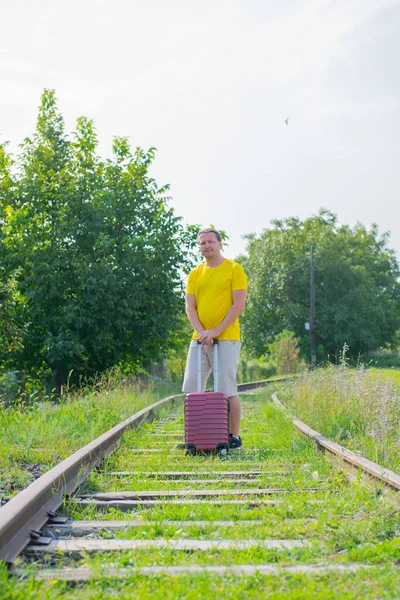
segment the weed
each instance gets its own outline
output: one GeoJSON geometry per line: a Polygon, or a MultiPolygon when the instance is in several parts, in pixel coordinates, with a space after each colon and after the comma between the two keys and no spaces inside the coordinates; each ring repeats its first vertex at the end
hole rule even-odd
{"type": "Polygon", "coordinates": [[[386,375],[362,368],[353,370],[346,367],[345,353],[340,368],[331,366],[303,376],[291,386],[287,386],[280,394],[296,416],[318,431],[352,450],[357,451],[374,461],[395,471],[400,469],[400,387],[396,379],[396,373],[392,379],[386,375]]]}

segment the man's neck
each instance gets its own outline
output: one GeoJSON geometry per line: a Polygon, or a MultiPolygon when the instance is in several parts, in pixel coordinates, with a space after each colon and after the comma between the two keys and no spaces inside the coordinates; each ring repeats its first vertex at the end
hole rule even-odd
{"type": "Polygon", "coordinates": [[[224,258],[221,253],[218,255],[213,257],[205,257],[206,259],[207,267],[212,268],[218,267],[225,259],[224,258]]]}

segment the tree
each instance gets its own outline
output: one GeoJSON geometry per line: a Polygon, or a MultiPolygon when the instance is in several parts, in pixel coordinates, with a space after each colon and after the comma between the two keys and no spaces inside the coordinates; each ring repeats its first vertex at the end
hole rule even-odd
{"type": "Polygon", "coordinates": [[[17,272],[18,287],[26,303],[27,327],[21,352],[14,355],[13,360],[26,363],[36,373],[45,367],[52,370],[54,387],[60,389],[72,369],[76,376],[94,374],[116,364],[130,364],[132,368],[144,362],[158,359],[168,346],[170,335],[179,319],[182,297],[180,281],[182,272],[191,268],[189,248],[195,244],[195,232],[190,228],[186,230],[168,205],[167,187],[160,187],[148,174],[156,149],[145,152],[138,147],[133,153],[126,138],[114,139],[112,159],[104,160],[96,155],[97,138],[92,121],[81,117],[71,142],[66,134],[62,116],[58,111],[54,92],[47,90],[43,93],[35,134],[24,141],[11,196],[3,200],[4,222],[3,235],[0,239],[8,270],[17,272]]]}
{"type": "Polygon", "coordinates": [[[11,172],[13,164],[11,157],[7,154],[6,150],[7,144],[0,144],[0,371],[8,366],[8,358],[11,353],[17,351],[22,348],[22,341],[24,326],[19,317],[22,300],[19,291],[15,273],[6,268],[8,256],[6,246],[4,242],[5,232],[5,226],[7,215],[7,207],[10,201],[12,194],[14,183],[11,172]]]}
{"type": "Polygon", "coordinates": [[[12,353],[23,349],[23,339],[25,331],[25,326],[19,317],[22,313],[21,306],[23,302],[17,286],[16,277],[12,276],[7,280],[2,282],[0,278],[0,366],[7,367],[7,363],[12,353]]]}
{"type": "Polygon", "coordinates": [[[394,343],[396,332],[400,326],[400,299],[399,268],[394,251],[387,247],[388,234],[380,235],[375,224],[369,232],[361,223],[353,227],[339,226],[336,215],[321,209],[317,215],[302,221],[296,218],[272,221],[272,228],[264,230],[260,236],[247,235],[247,255],[239,257],[249,277],[249,297],[243,321],[244,344],[251,355],[260,356],[274,337],[284,330],[293,331],[300,340],[303,353],[308,355],[308,338],[304,330],[304,323],[309,320],[310,246],[315,244],[316,316],[317,344],[324,355],[338,353],[346,342],[350,348],[350,352],[354,355],[394,343]]]}

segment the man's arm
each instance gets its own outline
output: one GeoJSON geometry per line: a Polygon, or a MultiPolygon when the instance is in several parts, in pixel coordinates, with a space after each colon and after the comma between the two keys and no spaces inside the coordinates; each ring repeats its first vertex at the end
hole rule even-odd
{"type": "Polygon", "coordinates": [[[197,333],[200,334],[200,332],[204,331],[204,328],[201,323],[199,319],[197,311],[197,307],[195,297],[193,294],[187,294],[185,298],[186,310],[186,314],[190,322],[197,333]]]}
{"type": "Polygon", "coordinates": [[[240,315],[244,311],[247,292],[246,290],[236,290],[232,292],[233,304],[224,318],[218,326],[212,330],[205,330],[198,332],[201,343],[210,345],[213,343],[212,339],[220,336],[240,315]]]}

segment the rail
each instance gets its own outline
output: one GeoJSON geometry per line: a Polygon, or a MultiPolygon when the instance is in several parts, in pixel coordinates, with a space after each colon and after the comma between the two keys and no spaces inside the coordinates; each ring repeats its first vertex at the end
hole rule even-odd
{"type": "MultiPolygon", "coordinates": [[[[0,508],[0,560],[12,562],[31,540],[40,540],[40,528],[46,523],[57,523],[57,518],[56,512],[62,503],[65,497],[71,495],[101,461],[114,450],[124,432],[130,429],[140,427],[141,423],[151,421],[160,409],[173,406],[176,401],[182,400],[183,394],[178,394],[162,399],[125,420],[91,442],[54,467],[13,498],[5,505],[0,508]]],[[[287,380],[286,377],[239,384],[238,391],[244,391],[287,380]]]]}
{"type": "MultiPolygon", "coordinates": [[[[49,539],[43,539],[40,529],[45,525],[59,524],[62,528],[63,521],[56,513],[66,496],[70,496],[102,460],[115,449],[123,433],[128,430],[138,428],[144,423],[152,421],[161,409],[170,408],[182,401],[183,393],[163,399],[142,410],[111,429],[57,465],[21,492],[0,509],[0,559],[11,564],[30,542],[48,544],[49,539]]],[[[316,441],[318,447],[326,449],[331,453],[343,459],[398,490],[400,489],[400,478],[397,474],[353,453],[336,443],[329,440],[292,416],[294,426],[303,433],[316,441]]],[[[240,391],[247,391],[286,381],[292,377],[279,378],[245,383],[238,386],[240,391]]],[[[154,504],[159,502],[154,494],[150,499],[144,499],[136,494],[131,500],[131,506],[143,505],[146,501],[154,504]]],[[[272,401],[284,408],[275,393],[272,401]]],[[[125,503],[129,504],[129,496],[121,499],[121,506],[125,503]]],[[[266,489],[257,491],[264,494],[270,493],[266,489]]],[[[276,494],[286,490],[271,490],[276,494]]],[[[243,503],[247,500],[234,500],[243,503]]],[[[194,499],[193,503],[202,501],[194,499]]],[[[244,497],[244,493],[240,492],[240,496],[244,497]]]]}

